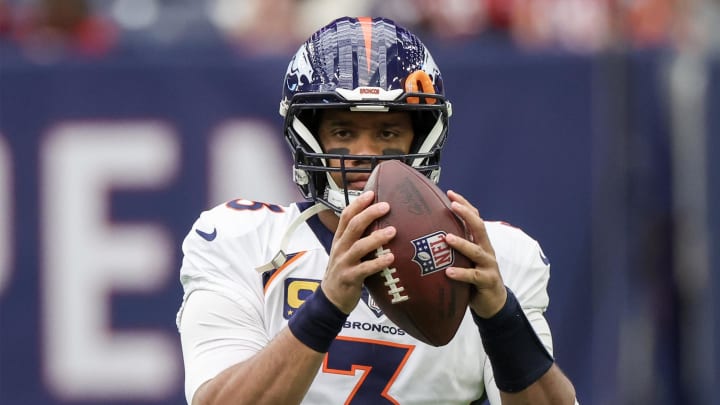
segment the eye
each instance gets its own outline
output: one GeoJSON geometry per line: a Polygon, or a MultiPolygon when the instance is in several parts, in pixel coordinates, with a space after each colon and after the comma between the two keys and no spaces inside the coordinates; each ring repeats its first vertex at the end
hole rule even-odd
{"type": "Polygon", "coordinates": [[[385,130],[381,132],[379,136],[383,139],[393,139],[398,137],[399,135],[399,133],[397,131],[385,130]]]}
{"type": "Polygon", "coordinates": [[[348,129],[343,128],[339,128],[332,131],[332,135],[337,138],[344,139],[350,138],[352,135],[352,131],[348,129]]]}

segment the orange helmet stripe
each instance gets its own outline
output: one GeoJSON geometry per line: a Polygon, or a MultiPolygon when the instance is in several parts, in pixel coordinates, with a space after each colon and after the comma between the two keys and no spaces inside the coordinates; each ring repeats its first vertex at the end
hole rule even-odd
{"type": "Polygon", "coordinates": [[[373,26],[371,17],[358,17],[363,34],[364,38],[366,54],[366,61],[368,74],[370,72],[371,64],[372,40],[372,28],[373,26]]]}

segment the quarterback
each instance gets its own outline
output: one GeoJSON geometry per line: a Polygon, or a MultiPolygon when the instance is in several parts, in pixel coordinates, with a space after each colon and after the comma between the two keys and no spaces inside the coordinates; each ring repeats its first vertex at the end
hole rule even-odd
{"type": "Polygon", "coordinates": [[[388,320],[363,287],[363,279],[393,264],[392,252],[370,259],[365,258],[392,239],[397,231],[392,226],[364,235],[366,227],[391,209],[387,203],[373,203],[372,191],[362,192],[373,166],[384,159],[400,159],[437,183],[440,176],[440,154],[447,138],[451,106],[445,97],[441,72],[426,48],[415,35],[386,18],[345,18],[335,20],[312,35],[291,59],[284,81],[279,113],[284,117],[284,134],[294,159],[293,177],[307,201],[284,205],[245,199],[233,200],[202,213],[182,244],[184,256],[180,276],[185,295],[177,316],[185,367],[185,394],[190,404],[470,404],[488,399],[491,404],[575,404],[574,387],[552,358],[552,335],[543,313],[548,305],[549,264],[537,242],[515,227],[481,220],[477,209],[460,194],[448,190],[453,210],[465,223],[472,237],[446,235],[446,243],[473,261],[474,268],[445,268],[449,278],[474,285],[471,300],[457,334],[447,345],[436,347],[422,343],[388,320]]]}

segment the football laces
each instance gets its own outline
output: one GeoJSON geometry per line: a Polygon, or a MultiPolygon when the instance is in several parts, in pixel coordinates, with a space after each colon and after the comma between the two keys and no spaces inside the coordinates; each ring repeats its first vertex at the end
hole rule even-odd
{"type": "MultiPolygon", "coordinates": [[[[393,275],[397,272],[396,268],[386,267],[380,273],[385,280],[384,284],[388,289],[387,294],[392,296],[391,303],[395,304],[409,300],[409,295],[402,295],[401,293],[405,290],[404,287],[397,285],[401,280],[393,275]]],[[[389,249],[384,249],[383,247],[379,247],[374,255],[378,257],[391,252],[389,249]]]]}

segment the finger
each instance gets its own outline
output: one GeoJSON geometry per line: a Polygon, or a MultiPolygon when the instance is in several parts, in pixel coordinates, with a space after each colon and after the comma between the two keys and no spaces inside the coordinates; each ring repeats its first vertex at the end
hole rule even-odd
{"type": "Polygon", "coordinates": [[[349,222],[353,217],[366,208],[374,201],[374,191],[366,191],[361,194],[343,209],[336,232],[335,234],[339,236],[343,234],[349,222]]]}
{"type": "Polygon", "coordinates": [[[322,285],[327,297],[332,302],[345,313],[350,313],[357,304],[360,298],[363,283],[366,278],[382,270],[391,266],[394,260],[394,255],[387,251],[386,253],[365,261],[356,262],[351,266],[344,267],[343,271],[329,273],[323,278],[322,285]]]}
{"type": "Polygon", "coordinates": [[[378,255],[371,259],[363,261],[356,267],[357,276],[363,280],[364,280],[368,277],[386,268],[388,268],[393,264],[394,260],[394,256],[392,252],[388,251],[383,251],[383,253],[378,255]]]}
{"type": "Polygon", "coordinates": [[[371,255],[377,257],[391,252],[388,250],[384,250],[383,246],[388,244],[392,238],[396,236],[396,228],[392,226],[389,226],[384,228],[375,230],[369,235],[356,241],[352,246],[349,252],[349,259],[352,261],[361,261],[371,255]]]}
{"type": "Polygon", "coordinates": [[[498,312],[503,306],[507,297],[507,293],[502,280],[498,272],[488,272],[475,269],[470,269],[451,267],[446,269],[446,274],[448,278],[459,281],[472,284],[475,288],[475,292],[474,297],[471,301],[470,306],[478,315],[484,318],[489,318],[498,312]]]}
{"type": "MultiPolygon", "coordinates": [[[[456,202],[468,207],[479,217],[479,210],[473,205],[463,196],[453,190],[447,190],[447,194],[451,201],[452,202],[456,202]]],[[[471,231],[472,230],[468,230],[468,236],[471,241],[475,241],[475,238],[471,231]]]]}
{"type": "Polygon", "coordinates": [[[445,239],[449,246],[458,251],[474,263],[475,267],[484,268],[490,266],[494,267],[496,260],[491,246],[487,247],[472,242],[462,237],[452,234],[447,234],[445,239]]]}
{"type": "Polygon", "coordinates": [[[370,224],[388,213],[390,207],[387,202],[378,202],[364,209],[349,219],[345,228],[341,236],[341,238],[352,243],[356,240],[361,238],[370,224]]]}
{"type": "Polygon", "coordinates": [[[491,288],[497,282],[497,277],[494,273],[480,271],[474,268],[471,269],[467,268],[451,267],[446,269],[446,275],[450,278],[454,280],[472,284],[480,289],[487,288],[491,288]]]}
{"type": "Polygon", "coordinates": [[[381,250],[382,246],[388,243],[396,235],[396,229],[392,227],[386,227],[375,231],[363,238],[353,241],[348,248],[344,248],[341,243],[333,247],[330,256],[330,261],[325,278],[328,288],[326,292],[336,304],[345,301],[341,294],[336,294],[337,289],[359,288],[367,277],[391,265],[394,260],[394,256],[391,252],[381,250]],[[376,256],[371,254],[377,252],[376,256]]]}
{"type": "Polygon", "coordinates": [[[448,196],[451,201],[455,201],[473,209],[477,214],[479,217],[479,210],[465,198],[465,197],[458,193],[453,190],[448,190],[447,193],[448,196]]]}
{"type": "Polygon", "coordinates": [[[465,223],[472,235],[472,240],[482,246],[483,248],[492,250],[492,248],[484,222],[480,216],[477,209],[471,205],[468,205],[459,201],[453,201],[451,204],[451,208],[455,214],[457,214],[465,223]]]}

